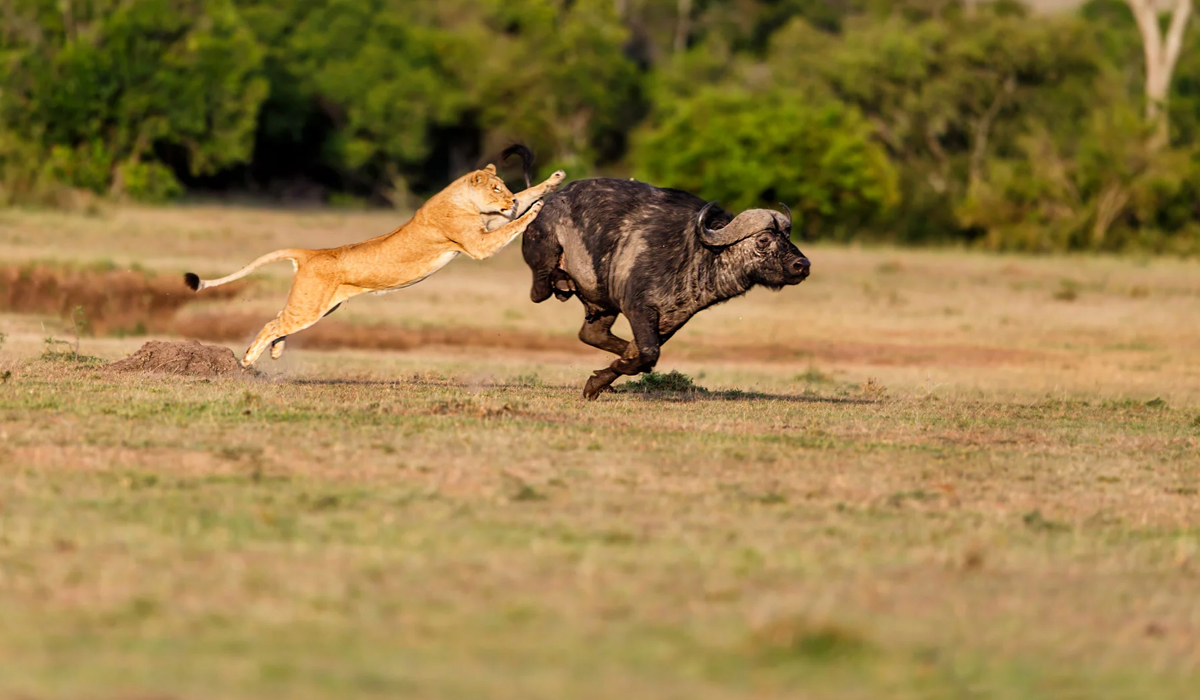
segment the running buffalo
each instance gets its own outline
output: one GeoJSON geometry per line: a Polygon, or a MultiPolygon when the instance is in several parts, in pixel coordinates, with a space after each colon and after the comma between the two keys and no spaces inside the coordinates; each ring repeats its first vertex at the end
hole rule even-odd
{"type": "Polygon", "coordinates": [[[577,181],[547,198],[540,216],[524,231],[522,254],[533,273],[531,299],[538,304],[553,294],[562,301],[578,295],[587,313],[578,337],[585,343],[620,356],[606,368],[596,371],[585,384],[583,396],[592,401],[620,376],[649,372],[659,359],[660,347],[699,311],[741,295],[758,284],[776,291],[801,282],[809,276],[810,260],[790,241],[791,219],[789,210],[750,209],[734,216],[712,203],[680,190],[660,188],[632,180],[602,178],[577,181]],[[611,333],[612,326],[621,313],[627,318],[634,336],[632,343],[611,333]]]}

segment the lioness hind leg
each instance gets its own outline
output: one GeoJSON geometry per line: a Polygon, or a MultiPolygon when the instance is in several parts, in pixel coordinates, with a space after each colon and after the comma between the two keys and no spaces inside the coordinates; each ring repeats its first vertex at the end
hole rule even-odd
{"type": "Polygon", "coordinates": [[[267,323],[263,328],[247,350],[241,362],[242,366],[247,368],[251,366],[268,346],[276,339],[285,335],[278,332],[279,322],[279,316],[278,318],[267,323]]]}
{"type": "Polygon", "coordinates": [[[306,274],[301,270],[293,282],[287,303],[276,319],[266,325],[248,349],[241,363],[245,367],[252,365],[267,348],[271,346],[271,357],[276,360],[282,354],[285,337],[314,325],[335,306],[353,294],[349,290],[357,288],[348,288],[335,281],[326,281],[312,274],[306,274]]]}
{"type": "MultiPolygon", "coordinates": [[[[275,360],[279,359],[283,353],[283,347],[288,336],[283,336],[271,341],[271,359],[275,360]]],[[[341,300],[337,303],[330,307],[330,310],[325,312],[319,316],[323,318],[330,315],[330,313],[337,311],[337,307],[342,305],[341,300]]]]}

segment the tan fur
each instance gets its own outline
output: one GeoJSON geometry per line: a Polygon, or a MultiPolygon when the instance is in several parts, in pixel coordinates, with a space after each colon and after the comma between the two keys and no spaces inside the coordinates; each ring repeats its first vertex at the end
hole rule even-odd
{"type": "Polygon", "coordinates": [[[388,234],[362,242],[331,249],[313,250],[297,248],[283,249],[266,254],[239,271],[221,279],[197,282],[197,291],[239,279],[263,265],[280,260],[292,260],[296,274],[285,306],[274,321],[267,323],[247,351],[241,363],[248,368],[270,346],[273,360],[282,354],[286,336],[312,326],[342,302],[364,293],[384,293],[411,286],[436,272],[462,252],[480,261],[495,254],[524,231],[542,208],[541,198],[555,189],[565,176],[560,170],[544,182],[514,196],[496,174],[495,166],[464,175],[425,203],[408,222],[388,234]]]}

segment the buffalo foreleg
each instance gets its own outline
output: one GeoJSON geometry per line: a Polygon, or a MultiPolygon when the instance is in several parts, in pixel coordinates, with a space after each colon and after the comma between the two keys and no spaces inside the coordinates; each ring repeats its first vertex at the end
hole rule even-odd
{"type": "Polygon", "coordinates": [[[595,372],[586,383],[583,394],[587,400],[594,400],[621,375],[635,375],[652,370],[659,358],[661,343],[658,327],[657,313],[644,312],[633,314],[627,314],[634,337],[634,342],[628,343],[622,355],[608,367],[595,372]]]}
{"type": "Polygon", "coordinates": [[[612,334],[611,329],[619,314],[615,313],[609,313],[593,317],[589,315],[585,321],[579,333],[579,340],[591,346],[621,356],[625,354],[630,343],[626,340],[612,334]]]}
{"type": "Polygon", "coordinates": [[[572,278],[560,267],[556,267],[551,273],[550,280],[554,296],[560,301],[566,301],[577,292],[577,288],[572,278]]]}

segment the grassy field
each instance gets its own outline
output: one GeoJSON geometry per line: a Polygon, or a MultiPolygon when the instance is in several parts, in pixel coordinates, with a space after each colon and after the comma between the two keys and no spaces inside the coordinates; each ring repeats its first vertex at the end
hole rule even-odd
{"type": "MultiPolygon", "coordinates": [[[[70,352],[44,356],[48,335],[75,344],[73,326],[56,315],[0,314],[0,694],[14,698],[795,698],[1195,698],[1200,682],[1200,273],[1196,262],[1102,258],[1033,258],[801,245],[815,266],[810,281],[779,293],[760,290],[703,313],[664,348],[659,370],[684,372],[705,390],[679,393],[621,392],[587,404],[578,397],[585,377],[608,360],[573,340],[582,316],[577,302],[532,304],[517,246],[484,263],[462,259],[411,290],[351,302],[333,317],[353,339],[396,329],[416,338],[406,350],[306,349],[302,333],[254,379],[116,375],[70,352]]],[[[388,231],[396,215],[198,207],[114,210],[98,216],[0,211],[0,260],[224,274],[276,246],[331,246],[388,231]]],[[[184,306],[176,326],[202,336],[214,316],[241,315],[263,324],[281,307],[291,268],[269,266],[237,297],[184,306]]],[[[113,361],[134,352],[148,337],[83,336],[79,354],[113,361]]],[[[240,355],[255,328],[229,346],[240,355]]]]}

